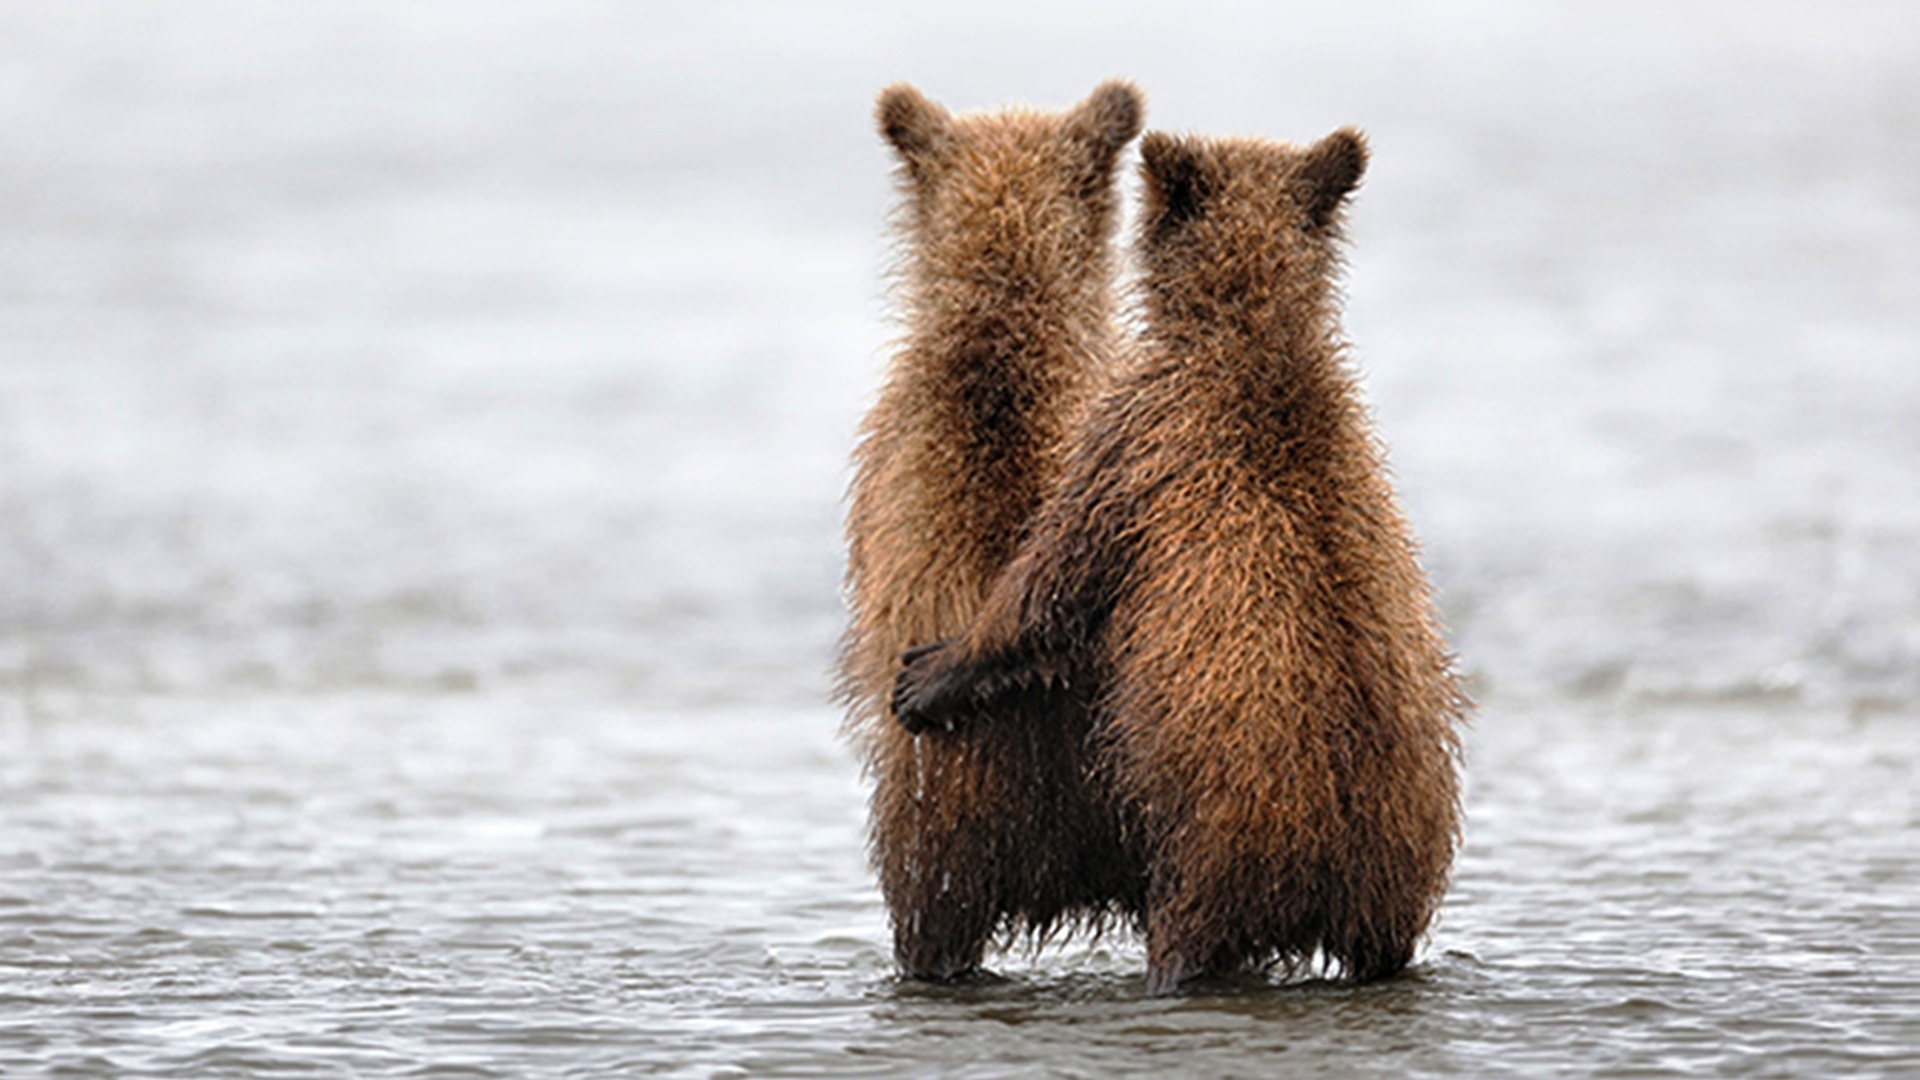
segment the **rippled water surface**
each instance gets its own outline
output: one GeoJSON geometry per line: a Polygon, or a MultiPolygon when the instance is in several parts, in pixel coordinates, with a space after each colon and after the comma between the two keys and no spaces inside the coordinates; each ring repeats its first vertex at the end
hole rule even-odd
{"type": "Polygon", "coordinates": [[[1920,280],[1920,25],[1908,4],[1209,5],[1190,11],[1036,3],[755,5],[115,2],[0,6],[0,1073],[11,1075],[857,1075],[1920,1076],[1920,280]],[[868,118],[874,90],[903,76],[955,106],[1072,100],[1112,73],[1145,87],[1152,126],[1308,138],[1347,122],[1369,130],[1375,159],[1354,211],[1348,332],[1482,713],[1469,737],[1467,841],[1441,922],[1409,975],[1374,987],[1223,982],[1177,1000],[1145,999],[1141,948],[1125,936],[1003,955],[991,980],[940,990],[898,982],[861,844],[864,787],[824,697],[840,615],[838,524],[847,450],[884,358],[887,160],[868,118]]]}
{"type": "Polygon", "coordinates": [[[660,714],[559,700],[333,695],[315,698],[61,700],[4,721],[5,886],[0,886],[1,1067],[180,1075],[387,1071],[500,1076],[631,1071],[691,1075],[1126,1074],[1533,1075],[1568,1066],[1601,1074],[1867,1075],[1912,1070],[1920,1031],[1920,934],[1913,917],[1920,728],[1911,721],[1755,710],[1490,716],[1474,736],[1470,839],[1444,920],[1413,974],[1378,986],[1223,984],[1176,1001],[1145,999],[1141,950],[1126,940],[1005,956],[997,979],[950,990],[901,984],[889,970],[883,917],[856,848],[862,797],[824,711],[722,709],[660,714]]]}

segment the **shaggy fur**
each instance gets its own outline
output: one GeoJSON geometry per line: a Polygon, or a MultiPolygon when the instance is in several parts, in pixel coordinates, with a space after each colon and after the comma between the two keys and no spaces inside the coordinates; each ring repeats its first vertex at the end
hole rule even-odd
{"type": "Polygon", "coordinates": [[[1466,706],[1440,633],[1414,544],[1385,477],[1384,457],[1343,356],[1337,286],[1342,206],[1367,164],[1363,138],[1344,129],[1311,146],[1148,135],[1142,145],[1146,191],[1140,246],[1147,331],[1143,351],[1096,404],[1072,445],[1063,478],[977,619],[962,636],[911,655],[892,698],[897,717],[909,730],[948,729],[961,737],[1037,716],[1036,742],[1083,739],[1069,711],[1018,706],[1070,694],[1091,706],[1099,786],[1120,806],[1124,846],[1146,875],[1143,906],[1153,993],[1169,992],[1195,976],[1279,963],[1294,971],[1332,963],[1351,980],[1375,980],[1405,967],[1441,899],[1458,837],[1457,727],[1466,706]]]}
{"type": "Polygon", "coordinates": [[[1118,155],[1140,130],[1144,105],[1135,87],[1108,81],[1076,108],[1052,114],[1016,109],[955,117],[903,84],[882,92],[876,109],[880,130],[898,153],[903,206],[897,223],[903,249],[898,285],[906,332],[859,440],[847,523],[850,624],[839,668],[852,736],[873,779],[869,847],[893,923],[896,957],[909,976],[945,980],[974,970],[995,932],[1026,930],[1042,937],[1059,922],[1085,915],[1115,853],[1088,839],[1115,835],[1110,812],[1095,805],[1077,778],[1086,771],[1075,737],[1034,723],[991,725],[945,740],[918,739],[886,719],[885,701],[905,648],[954,635],[967,625],[1018,543],[1027,520],[1057,479],[1065,441],[1091,397],[1093,381],[1116,347],[1111,297],[1118,155]]]}

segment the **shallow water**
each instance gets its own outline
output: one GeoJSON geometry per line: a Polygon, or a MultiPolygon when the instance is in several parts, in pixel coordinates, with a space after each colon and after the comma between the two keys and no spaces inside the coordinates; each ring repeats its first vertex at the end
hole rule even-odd
{"type": "Polygon", "coordinates": [[[861,795],[827,712],[730,709],[655,714],[560,699],[333,694],[311,697],[54,699],[0,723],[6,879],[0,890],[0,971],[6,972],[0,1068],[106,1075],[348,1074],[1002,1075],[1247,1074],[1537,1075],[1562,1068],[1602,1075],[1894,1075],[1917,1064],[1920,935],[1913,920],[1920,729],[1908,718],[1849,719],[1799,710],[1489,715],[1473,736],[1469,840],[1443,921],[1411,975],[1374,986],[1220,984],[1175,1001],[1145,998],[1141,950],[1124,938],[1007,955],[995,979],[947,990],[902,983],[890,972],[883,915],[858,853],[861,795]]]}
{"type": "Polygon", "coordinates": [[[1920,26],[1906,4],[1497,5],[1204,6],[1174,21],[1150,6],[820,4],[769,5],[97,3],[0,6],[0,1005],[0,1071],[10,1075],[1122,1075],[1920,1075],[1920,502],[1912,478],[1920,446],[1920,26]],[[1483,713],[1469,739],[1467,841],[1443,918],[1412,974],[1373,988],[1233,982],[1173,1001],[1144,999],[1141,950],[1125,936],[1004,956],[995,979],[947,990],[898,983],[861,847],[862,783],[823,698],[840,618],[838,520],[851,434],[884,359],[887,163],[867,112],[877,87],[905,76],[954,105],[1069,101],[1116,72],[1144,85],[1153,126],[1308,137],[1350,121],[1370,131],[1375,160],[1355,208],[1348,331],[1483,713]]]}

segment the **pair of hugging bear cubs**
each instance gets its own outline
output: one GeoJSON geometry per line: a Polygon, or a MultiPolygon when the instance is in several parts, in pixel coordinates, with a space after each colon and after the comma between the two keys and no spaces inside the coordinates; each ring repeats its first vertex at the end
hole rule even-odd
{"type": "Polygon", "coordinates": [[[1345,360],[1338,322],[1341,211],[1367,165],[1363,137],[1346,128],[1310,145],[1148,134],[1142,139],[1136,330],[1124,331],[1114,295],[1117,162],[1143,126],[1144,102],[1136,87],[1111,80],[1066,112],[1004,111],[954,115],[902,83],[879,95],[877,123],[899,158],[902,337],[857,446],[847,523],[850,620],[839,669],[851,734],[873,781],[869,840],[904,973],[940,981],[976,972],[991,940],[1126,922],[1146,935],[1149,993],[1172,993],[1197,977],[1273,967],[1377,980],[1406,967],[1443,894],[1458,838],[1457,728],[1467,707],[1375,435],[1345,360]]]}

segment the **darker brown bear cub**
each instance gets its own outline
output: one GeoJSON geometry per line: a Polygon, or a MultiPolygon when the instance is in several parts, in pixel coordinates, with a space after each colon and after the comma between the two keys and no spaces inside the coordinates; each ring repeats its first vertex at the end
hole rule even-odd
{"type": "Polygon", "coordinates": [[[947,644],[913,650],[897,682],[892,705],[903,726],[977,739],[978,729],[1018,722],[1040,725],[1033,741],[1086,741],[1096,779],[1116,809],[1128,861],[1146,874],[1138,908],[1149,947],[1149,991],[1165,994],[1195,976],[1278,963],[1293,971],[1331,962],[1354,981],[1386,977],[1407,965],[1443,894],[1458,835],[1457,727],[1465,708],[1409,532],[1385,478],[1383,456],[1344,358],[1337,287],[1342,207],[1364,171],[1368,151],[1359,134],[1344,129],[1306,148],[1255,140],[1147,136],[1142,145],[1146,191],[1140,243],[1146,328],[1141,352],[1091,409],[1071,447],[1063,476],[973,624],[947,644]]]}
{"type": "Polygon", "coordinates": [[[1095,917],[1117,862],[1111,816],[1087,791],[1078,741],[1035,723],[991,725],[941,740],[916,738],[887,719],[885,704],[903,649],[964,630],[1017,544],[1025,523],[1057,480],[1064,445],[1116,344],[1112,294],[1117,158],[1142,127],[1142,96],[1129,84],[1109,81],[1077,107],[1057,114],[1022,109],[954,116],[903,84],[885,90],[877,103],[879,127],[900,158],[902,264],[898,280],[906,330],[879,399],[863,423],[847,522],[850,624],[840,661],[840,691],[850,708],[849,729],[875,783],[871,804],[870,847],[893,925],[896,957],[908,975],[945,980],[974,970],[994,933],[1024,929],[1040,936],[1062,921],[1095,917]]]}

